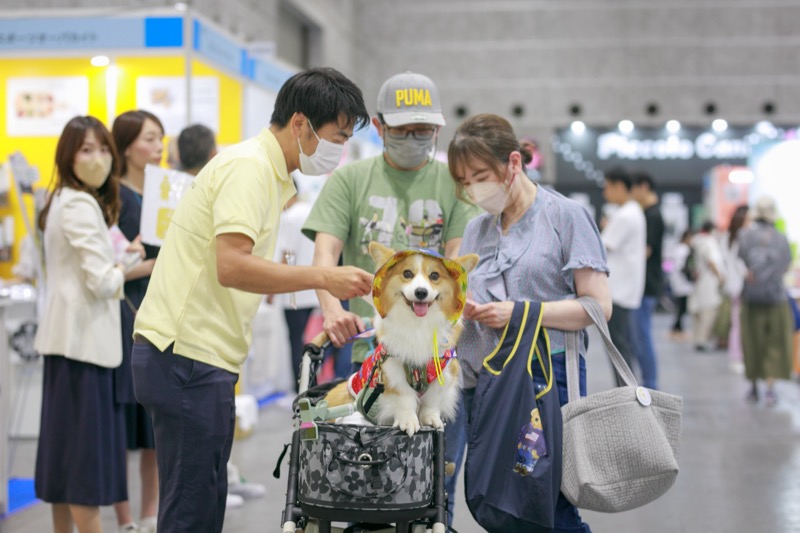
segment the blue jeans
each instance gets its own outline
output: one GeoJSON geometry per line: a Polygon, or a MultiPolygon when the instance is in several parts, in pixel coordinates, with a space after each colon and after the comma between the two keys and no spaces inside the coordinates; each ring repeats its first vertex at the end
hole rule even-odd
{"type": "Polygon", "coordinates": [[[631,337],[633,355],[638,362],[642,375],[642,385],[651,389],[657,389],[657,361],[652,339],[652,318],[657,302],[657,297],[644,295],[640,309],[633,311],[633,333],[631,337]]]}
{"type": "MultiPolygon", "coordinates": [[[[589,525],[583,522],[576,507],[572,504],[560,493],[556,505],[555,526],[551,531],[555,533],[592,533],[589,525]]],[[[566,380],[565,352],[552,353],[553,370],[560,403],[562,406],[567,403],[568,399],[566,380]]],[[[469,431],[468,421],[472,414],[471,410],[476,389],[464,389],[462,396],[464,400],[463,405],[467,413],[467,424],[463,435],[468,439],[469,431]]],[[[586,395],[586,373],[585,360],[581,356],[579,365],[580,385],[579,389],[581,397],[586,395]]],[[[453,476],[453,488],[455,488],[455,476],[453,476]]],[[[448,479],[446,487],[450,491],[448,479]]],[[[453,513],[451,508],[448,513],[453,513]]]]}
{"type": "Polygon", "coordinates": [[[468,437],[468,413],[471,412],[475,389],[463,389],[459,402],[456,418],[445,426],[445,462],[455,464],[453,475],[445,475],[445,489],[448,495],[447,518],[448,525],[452,525],[454,516],[455,496],[459,474],[465,455],[468,437]]]}

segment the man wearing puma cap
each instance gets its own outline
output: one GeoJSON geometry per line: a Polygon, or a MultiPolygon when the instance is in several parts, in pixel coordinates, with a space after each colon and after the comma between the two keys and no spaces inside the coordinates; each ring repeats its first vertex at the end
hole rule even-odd
{"type": "MultiPolygon", "coordinates": [[[[303,228],[304,234],[315,241],[314,266],[336,265],[341,257],[344,263],[372,271],[375,267],[366,247],[372,239],[396,250],[412,248],[429,248],[449,258],[457,257],[465,225],[479,211],[456,197],[454,182],[446,165],[433,159],[439,130],[445,123],[438,89],[430,78],[420,73],[405,72],[391,77],[380,88],[377,100],[377,116],[371,120],[383,141],[384,150],[381,155],[349,164],[337,170],[328,178],[303,228]]],[[[335,345],[339,346],[365,329],[364,319],[374,316],[375,310],[363,299],[350,300],[349,311],[327,291],[317,291],[324,319],[323,328],[335,345]]],[[[354,372],[358,369],[371,348],[368,340],[358,340],[353,345],[354,372]]],[[[448,448],[447,460],[458,463],[461,456],[454,451],[463,438],[454,435],[448,448]]],[[[453,475],[447,485],[452,495],[455,484],[453,475]]]]}

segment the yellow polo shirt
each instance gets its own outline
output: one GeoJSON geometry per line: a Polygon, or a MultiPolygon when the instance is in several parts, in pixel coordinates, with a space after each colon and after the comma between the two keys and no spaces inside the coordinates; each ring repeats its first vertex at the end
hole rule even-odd
{"type": "Polygon", "coordinates": [[[296,191],[288,173],[284,156],[276,138],[268,129],[264,129],[259,135],[226,149],[210,161],[196,177],[175,211],[154,268],[146,295],[136,316],[134,333],[143,336],[162,351],[174,343],[173,353],[236,373],[246,358],[252,338],[252,323],[263,296],[225,287],[218,282],[216,263],[216,236],[227,233],[241,233],[254,241],[253,255],[272,260],[274,254],[281,210],[296,191]]]}

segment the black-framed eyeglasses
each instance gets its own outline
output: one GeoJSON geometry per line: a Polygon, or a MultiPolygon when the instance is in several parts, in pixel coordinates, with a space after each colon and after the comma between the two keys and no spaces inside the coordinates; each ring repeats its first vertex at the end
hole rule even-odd
{"type": "Polygon", "coordinates": [[[387,134],[396,140],[405,140],[410,134],[415,140],[424,141],[432,139],[432,138],[436,131],[436,127],[429,127],[413,129],[409,129],[394,127],[387,127],[387,134]]]}

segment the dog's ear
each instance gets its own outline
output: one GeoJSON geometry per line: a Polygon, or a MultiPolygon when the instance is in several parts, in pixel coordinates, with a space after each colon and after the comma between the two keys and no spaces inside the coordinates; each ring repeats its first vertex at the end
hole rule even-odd
{"type": "Polygon", "coordinates": [[[368,247],[368,251],[374,262],[376,267],[377,268],[381,266],[390,258],[395,254],[394,250],[375,241],[371,241],[368,247]]]}
{"type": "Polygon", "coordinates": [[[479,260],[479,256],[476,254],[469,254],[453,259],[457,263],[468,273],[476,266],[479,260]]]}

